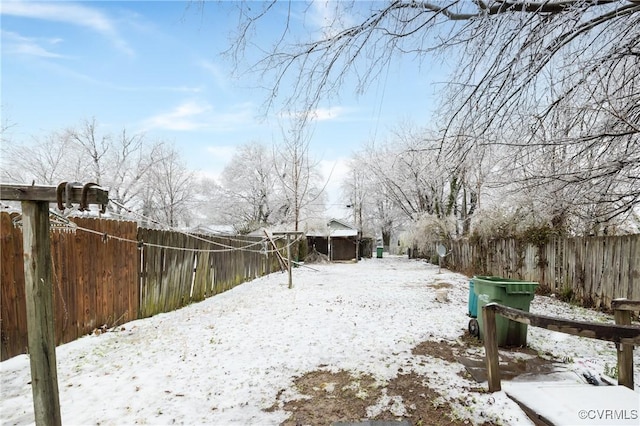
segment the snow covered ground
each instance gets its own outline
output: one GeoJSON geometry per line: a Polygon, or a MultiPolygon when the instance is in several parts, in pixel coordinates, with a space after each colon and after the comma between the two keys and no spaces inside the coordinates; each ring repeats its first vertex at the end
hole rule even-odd
{"type": "MultiPolygon", "coordinates": [[[[170,313],[128,323],[116,331],[81,338],[57,349],[59,390],[63,424],[127,425],[132,424],[279,424],[290,416],[276,402],[304,398],[293,384],[295,378],[314,370],[345,371],[373,376],[382,386],[401,372],[412,372],[429,378],[429,385],[449,403],[456,418],[475,424],[531,424],[523,411],[502,392],[490,394],[477,390],[483,386],[471,380],[459,363],[412,353],[412,349],[424,341],[446,342],[465,347],[462,337],[467,327],[468,278],[420,261],[397,257],[363,260],[357,264],[311,265],[316,271],[303,267],[294,270],[294,289],[287,289],[287,274],[276,273],[239,286],[230,291],[170,313]],[[436,301],[436,290],[448,283],[448,302],[436,301]]],[[[543,356],[564,360],[569,370],[589,369],[598,373],[616,365],[615,345],[529,327],[529,346],[543,356]]],[[[22,355],[0,363],[1,395],[0,418],[5,425],[34,423],[28,356],[22,355]]],[[[613,322],[609,316],[566,304],[549,297],[535,297],[530,311],[580,320],[613,322]]],[[[372,416],[394,401],[386,400],[367,409],[372,416]]],[[[635,383],[640,383],[640,358],[635,350],[635,383]]],[[[396,399],[393,409],[399,416],[409,408],[396,399]]],[[[483,353],[482,347],[473,347],[469,353],[483,353]]]]}

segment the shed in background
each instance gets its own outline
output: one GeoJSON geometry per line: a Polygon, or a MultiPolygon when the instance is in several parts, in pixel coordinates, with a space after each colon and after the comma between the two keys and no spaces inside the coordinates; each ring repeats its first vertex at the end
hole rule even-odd
{"type": "Polygon", "coordinates": [[[331,261],[344,261],[357,260],[359,257],[359,246],[360,236],[358,230],[352,226],[336,219],[333,219],[328,222],[326,231],[315,231],[307,232],[307,238],[310,251],[314,249],[318,252],[327,255],[331,261]]]}

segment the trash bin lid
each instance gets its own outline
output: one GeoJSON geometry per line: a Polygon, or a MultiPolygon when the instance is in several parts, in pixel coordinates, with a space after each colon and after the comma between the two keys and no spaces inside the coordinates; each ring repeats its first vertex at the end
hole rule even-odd
{"type": "Polygon", "coordinates": [[[535,293],[535,290],[539,283],[505,278],[494,276],[476,276],[472,279],[484,281],[485,284],[489,283],[494,286],[499,287],[504,289],[505,293],[510,294],[523,294],[530,295],[535,293]]]}

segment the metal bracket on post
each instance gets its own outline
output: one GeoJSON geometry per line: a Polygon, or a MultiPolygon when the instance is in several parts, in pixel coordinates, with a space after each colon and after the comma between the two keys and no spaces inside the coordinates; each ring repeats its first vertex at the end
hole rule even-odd
{"type": "MultiPolygon", "coordinates": [[[[82,188],[81,198],[79,210],[82,211],[90,211],[89,206],[87,201],[88,193],[89,188],[94,187],[99,187],[99,185],[95,183],[86,183],[82,188]]],[[[106,204],[101,204],[100,214],[101,213],[105,213],[106,211],[106,204]]]]}

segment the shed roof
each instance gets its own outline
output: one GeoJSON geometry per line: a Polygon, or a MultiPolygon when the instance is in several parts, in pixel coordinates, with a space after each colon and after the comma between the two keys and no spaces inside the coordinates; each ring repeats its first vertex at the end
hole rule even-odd
{"type": "Polygon", "coordinates": [[[354,229],[337,229],[335,230],[331,230],[330,235],[332,237],[343,237],[356,236],[358,235],[358,231],[354,229]]]}
{"type": "Polygon", "coordinates": [[[358,235],[358,231],[354,229],[336,229],[328,232],[326,231],[313,231],[305,233],[309,237],[325,237],[323,238],[332,237],[332,238],[339,237],[345,237],[356,236],[358,235]]]}

